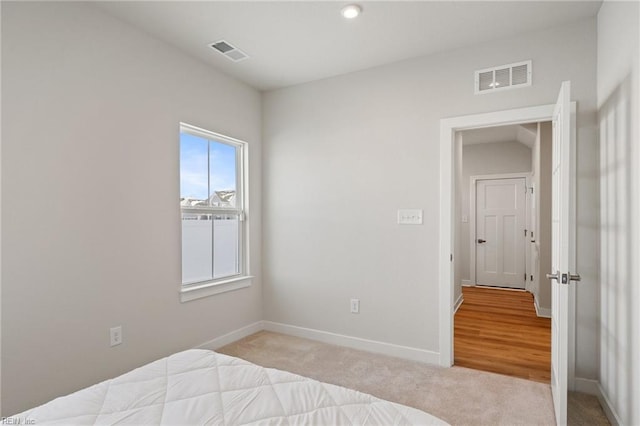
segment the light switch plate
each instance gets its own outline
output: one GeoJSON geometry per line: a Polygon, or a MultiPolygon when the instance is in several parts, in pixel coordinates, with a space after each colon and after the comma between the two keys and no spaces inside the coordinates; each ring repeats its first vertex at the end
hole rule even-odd
{"type": "Polygon", "coordinates": [[[110,328],[110,346],[114,346],[122,344],[122,326],[118,326],[110,328]]]}
{"type": "Polygon", "coordinates": [[[421,225],[423,222],[423,211],[420,209],[398,209],[398,224],[402,224],[421,225]]]}

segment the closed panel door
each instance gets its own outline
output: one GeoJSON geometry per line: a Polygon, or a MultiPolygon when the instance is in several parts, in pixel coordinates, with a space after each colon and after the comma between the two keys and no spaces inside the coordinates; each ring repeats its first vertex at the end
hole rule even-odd
{"type": "Polygon", "coordinates": [[[525,208],[526,186],[524,177],[505,179],[480,180],[476,181],[476,278],[477,284],[493,286],[524,289],[525,283],[525,208]]]}

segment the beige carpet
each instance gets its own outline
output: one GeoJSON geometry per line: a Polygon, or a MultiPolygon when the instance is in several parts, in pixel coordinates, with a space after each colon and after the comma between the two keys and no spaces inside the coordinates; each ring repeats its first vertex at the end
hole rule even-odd
{"type": "Polygon", "coordinates": [[[571,425],[598,426],[611,426],[596,396],[574,392],[569,392],[568,399],[568,424],[571,425]]]}
{"type": "Polygon", "coordinates": [[[463,425],[555,425],[550,387],[546,384],[459,367],[443,368],[322,343],[275,333],[263,331],[217,350],[222,353],[239,357],[262,366],[281,369],[322,381],[361,391],[388,400],[417,408],[435,415],[452,424],[463,425]]]}

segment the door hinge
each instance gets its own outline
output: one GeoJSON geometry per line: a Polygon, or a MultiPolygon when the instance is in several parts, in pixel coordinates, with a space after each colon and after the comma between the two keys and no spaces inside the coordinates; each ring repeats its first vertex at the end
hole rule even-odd
{"type": "Polygon", "coordinates": [[[450,260],[452,263],[453,259],[453,254],[450,254],[450,260]]]}
{"type": "Polygon", "coordinates": [[[526,271],[524,274],[524,280],[526,283],[526,271]]]}
{"type": "Polygon", "coordinates": [[[533,275],[530,275],[530,281],[533,281],[534,279],[533,275]]]}
{"type": "Polygon", "coordinates": [[[524,235],[526,238],[527,234],[527,229],[525,229],[524,231],[524,235]]]}

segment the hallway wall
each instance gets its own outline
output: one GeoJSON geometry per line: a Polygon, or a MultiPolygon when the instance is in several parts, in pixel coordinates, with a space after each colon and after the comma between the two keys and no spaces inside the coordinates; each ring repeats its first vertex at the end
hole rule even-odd
{"type": "Polygon", "coordinates": [[[472,285],[476,284],[470,282],[471,268],[474,263],[470,256],[470,248],[471,240],[475,238],[470,235],[470,229],[471,211],[476,207],[470,205],[471,199],[471,177],[481,175],[515,173],[519,172],[528,173],[532,172],[532,150],[525,145],[516,141],[487,143],[468,145],[464,145],[464,132],[461,132],[463,144],[462,157],[461,211],[455,227],[460,231],[461,238],[460,254],[458,258],[460,262],[462,283],[472,285]],[[463,222],[462,217],[467,217],[467,222],[463,222]]]}
{"type": "Polygon", "coordinates": [[[640,425],[640,308],[640,227],[638,223],[640,216],[640,110],[640,4],[636,2],[605,1],[599,11],[597,21],[598,29],[597,94],[600,137],[600,171],[599,175],[600,195],[600,320],[598,325],[600,337],[600,354],[599,377],[602,392],[611,404],[617,422],[627,425],[640,425]]]}

